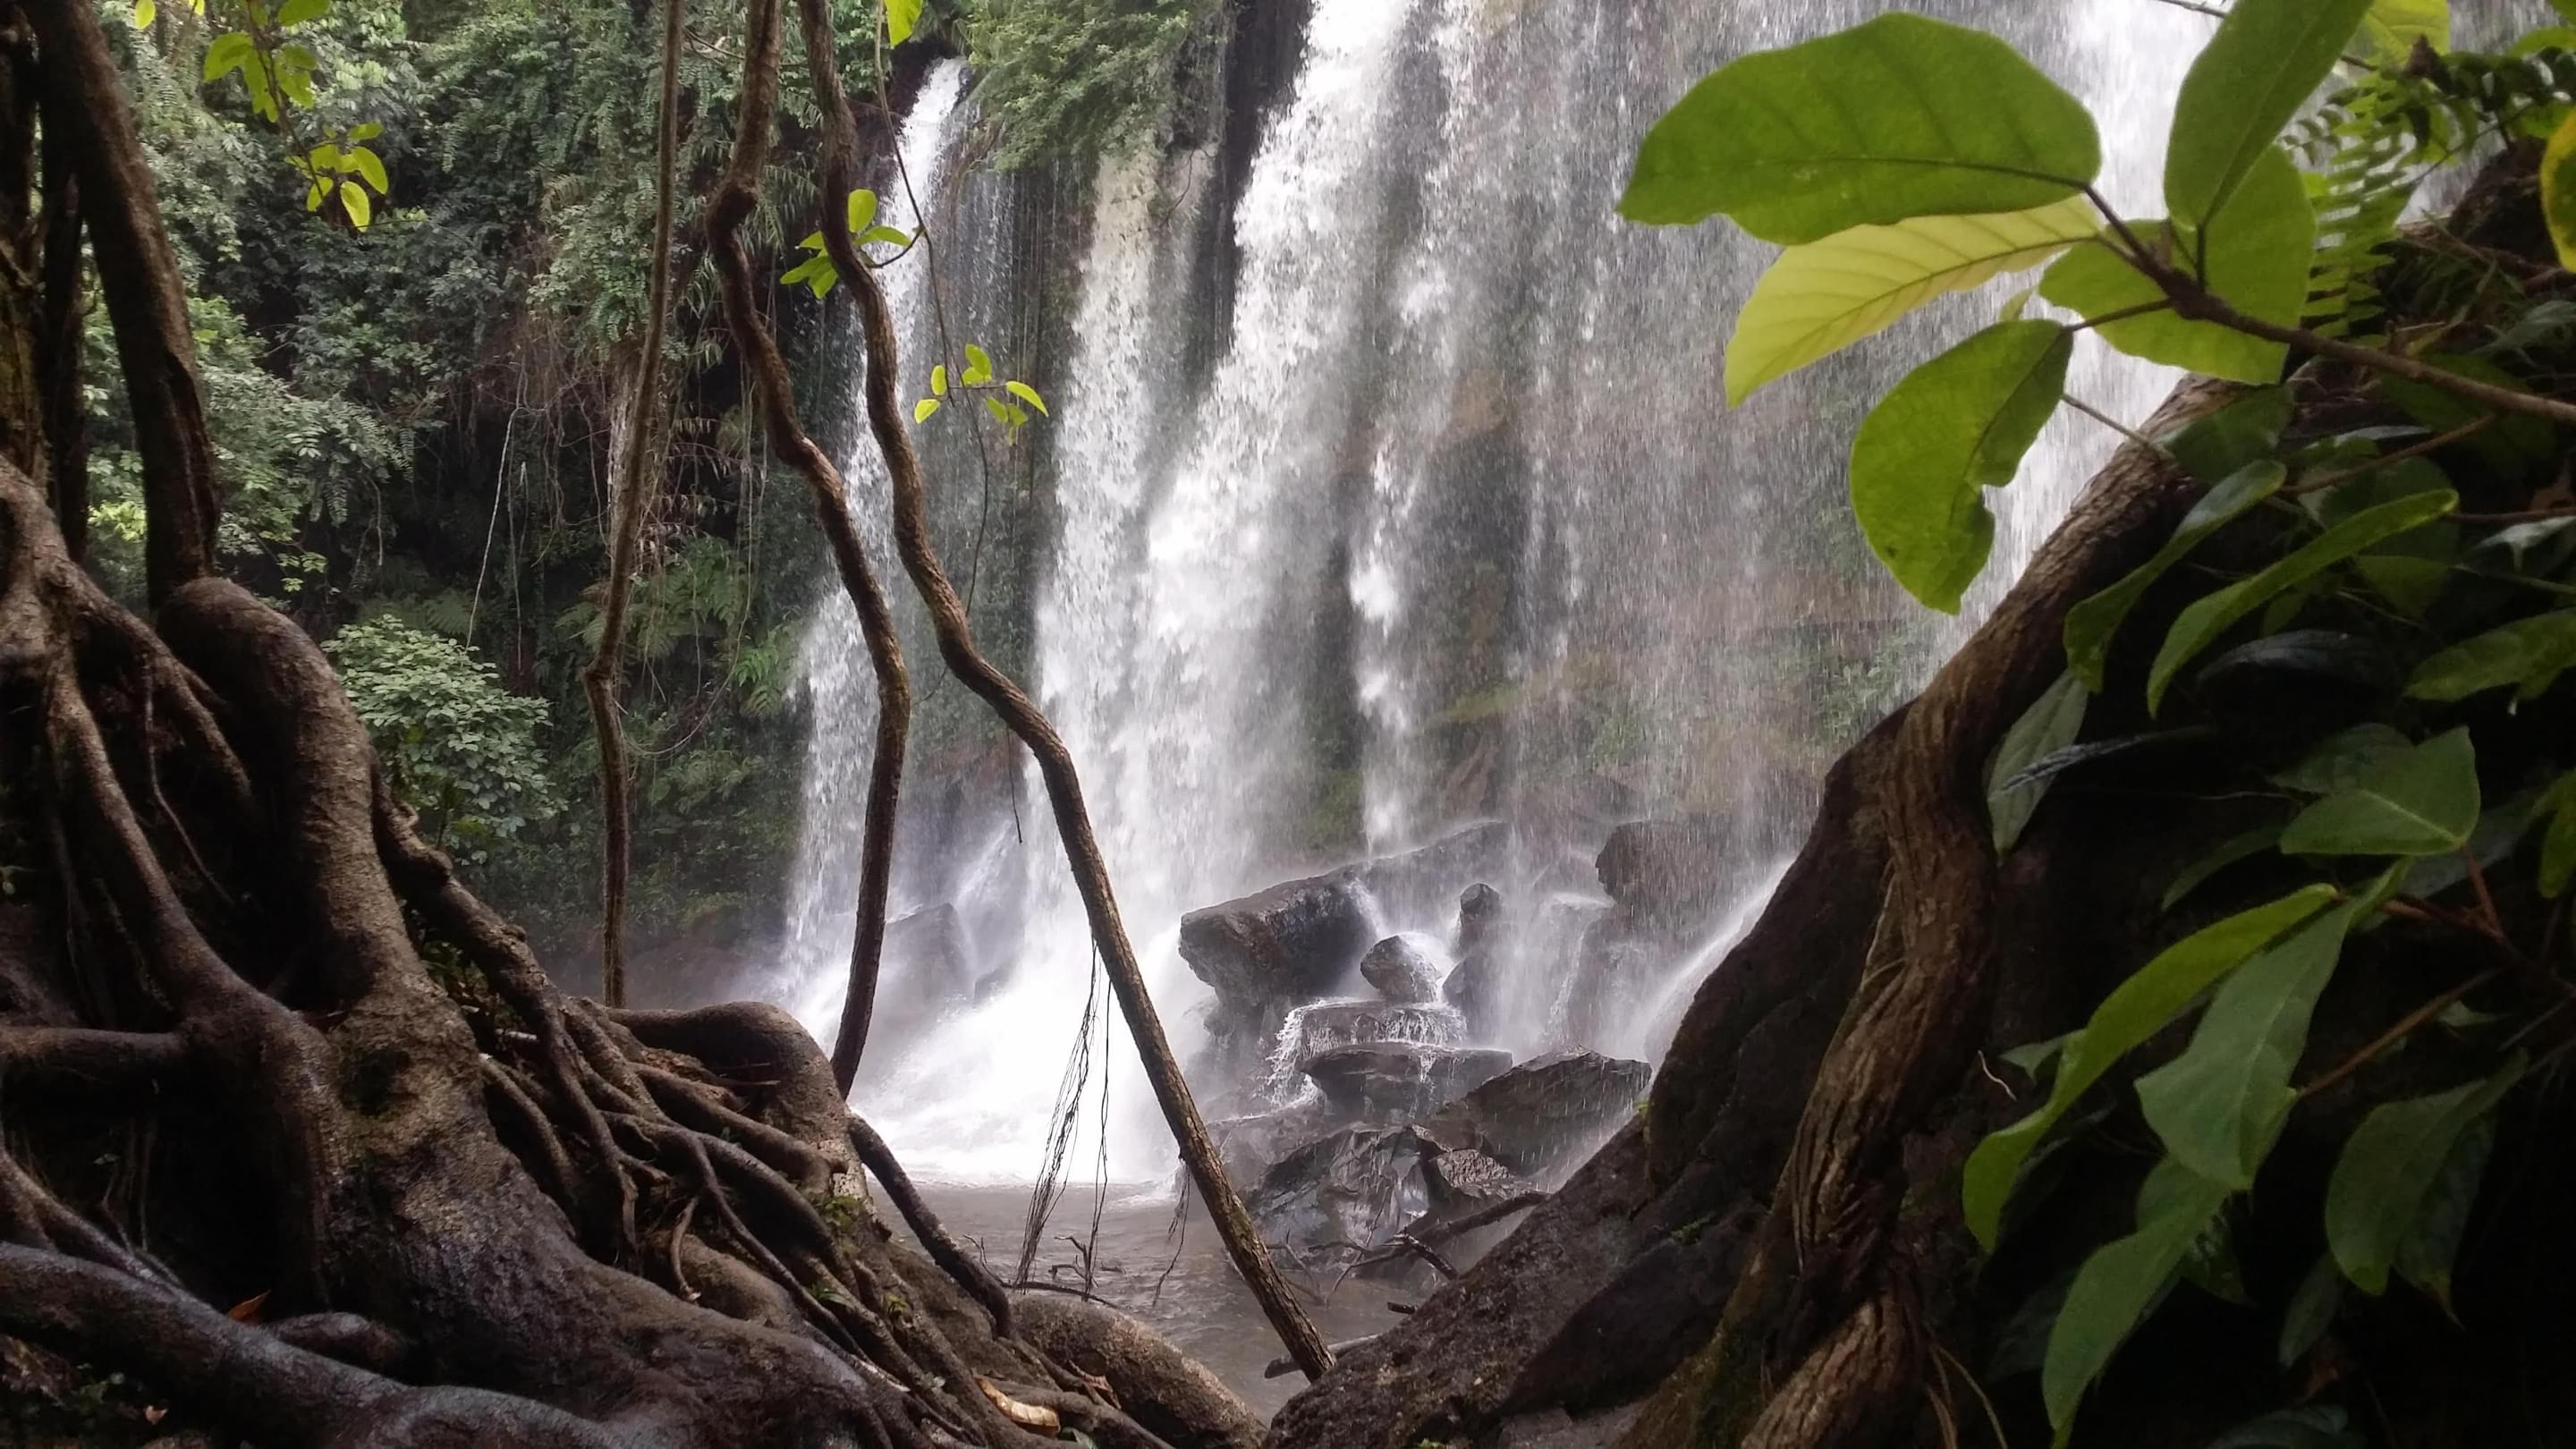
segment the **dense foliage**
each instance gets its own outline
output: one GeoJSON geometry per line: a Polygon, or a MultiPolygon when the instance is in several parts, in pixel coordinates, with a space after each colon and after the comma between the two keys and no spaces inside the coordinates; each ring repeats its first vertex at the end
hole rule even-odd
{"type": "MultiPolygon", "coordinates": [[[[2066,1180],[2045,1164],[2072,1140],[2136,1123],[2155,1143],[2128,1225],[2088,1245],[2025,1310],[2034,1351],[2006,1355],[2004,1375],[2032,1369],[2058,1441],[2133,1332],[2181,1283],[2274,1316],[2280,1366],[2325,1383],[2342,1300],[2408,1283],[2445,1310],[2502,1116],[2568,1042],[2546,1028],[2568,991],[2554,965],[2576,862],[2576,758],[2567,677],[2576,662],[2576,524],[2560,463],[2576,410],[2549,396],[2572,362],[2565,275],[2517,245],[2402,219],[2433,175],[2548,137],[2542,188],[2559,257],[2576,256],[2565,158],[2576,151],[2576,30],[2542,29],[2502,54],[2447,54],[2448,13],[2420,0],[2241,0],[2226,11],[2180,91],[2163,179],[2169,218],[2120,217],[2093,187],[2100,151],[2083,105],[1993,36],[1904,13],[1733,63],[1706,79],[1646,137],[1623,208],[1636,221],[1685,224],[1718,214],[1786,248],[1740,317],[1726,367],[1731,398],[1862,340],[1934,297],[2045,266],[1995,323],[1913,370],[1861,424],[1850,463],[1851,504],[1879,559],[1924,604],[1954,612],[1991,552],[1985,489],[2006,486],[2064,395],[2070,359],[2088,332],[2119,351],[2249,385],[2220,411],[2157,437],[2139,437],[2206,489],[2161,552],[2065,617],[2066,674],[2024,716],[1989,767],[1995,849],[2009,854],[2054,780],[2106,757],[2216,738],[2233,743],[2231,767],[2171,786],[2250,814],[2255,826],[2176,880],[2164,903],[2189,930],[2096,1004],[2082,1029],[2009,1057],[2043,1087],[2037,1110],[1986,1138],[1964,1165],[1964,1224],[1990,1254],[2066,1180]],[[2393,920],[2430,928],[2479,968],[2424,983],[2364,1046],[2299,1080],[2318,1006],[2362,935],[2393,920]],[[2366,1093],[2322,1185],[2265,1175],[2277,1147],[2347,1081],[2366,1093]],[[2238,1229],[2302,1191],[2315,1266],[2240,1261],[2238,1229]],[[2295,681],[2297,707],[2230,708],[2248,675],[2295,681]],[[2189,590],[2157,641],[2126,625],[2175,587],[2189,590]],[[2210,918],[2203,901],[2269,878],[2272,898],[2210,918]],[[2377,1071],[2411,1043],[2431,1070],[2377,1071]],[[2144,663],[2142,700],[2106,694],[2144,663]],[[2246,1285],[2298,1285],[2260,1302],[2246,1285]]],[[[2348,1444],[2346,1407],[2327,1399],[2251,1424],[2230,1443],[2348,1444]]]]}

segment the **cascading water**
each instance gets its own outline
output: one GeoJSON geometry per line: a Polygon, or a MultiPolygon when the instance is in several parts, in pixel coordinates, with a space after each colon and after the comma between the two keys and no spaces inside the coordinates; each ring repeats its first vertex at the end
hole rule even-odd
{"type": "MultiPolygon", "coordinates": [[[[1097,176],[1070,365],[1051,378],[1054,519],[1035,600],[1031,683],[1072,747],[1129,928],[1186,1061],[1206,991],[1174,954],[1180,913],[1336,859],[1409,845],[1463,819],[1497,815],[1515,826],[1507,880],[1521,930],[1502,1043],[1524,1053],[1563,1037],[1577,1012],[1603,1049],[1657,1055],[1691,989],[1753,917],[1813,806],[1813,780],[1855,733],[1924,678],[1965,627],[1926,617],[1877,572],[1851,525],[1840,482],[1849,432],[1901,363],[1970,328],[1965,308],[1940,310],[1726,412],[1717,399],[1726,331],[1771,250],[1718,224],[1682,230],[1630,227],[1613,210],[1637,136],[1696,78],[1735,55],[1854,24],[1885,6],[1710,0],[1316,0],[1297,71],[1231,193],[1219,146],[1108,162],[1097,176]],[[1604,821],[1650,815],[1724,818],[1733,857],[1710,883],[1705,943],[1608,1004],[1570,1001],[1556,968],[1601,910],[1589,859],[1604,821]]],[[[1039,1167],[1067,1048],[1097,1005],[1087,932],[1033,775],[958,868],[907,903],[1009,897],[979,969],[1009,971],[1000,985],[910,1040],[879,1040],[868,1105],[918,1174],[1023,1181],[1039,1167]]],[[[2169,97],[2207,21],[2133,0],[2028,7],[1997,0],[1941,0],[1917,8],[1998,31],[2089,101],[2103,125],[2108,196],[2152,215],[2169,97]]],[[[843,602],[818,617],[808,654],[819,719],[780,995],[821,1031],[838,1011],[871,692],[843,602]]],[[[2061,417],[1998,505],[1997,556],[1968,613],[1983,611],[2117,439],[2097,424],[2061,417]]],[[[1103,1162],[1126,1181],[1159,1175],[1170,1150],[1124,1041],[1111,1042],[1103,1162]]],[[[2142,420],[2170,379],[2087,348],[2071,389],[2112,416],[2142,420]]],[[[917,189],[935,190],[959,75],[946,67],[916,104],[902,140],[917,189]]],[[[1447,919],[1386,920],[1446,939],[1447,919]]]]}

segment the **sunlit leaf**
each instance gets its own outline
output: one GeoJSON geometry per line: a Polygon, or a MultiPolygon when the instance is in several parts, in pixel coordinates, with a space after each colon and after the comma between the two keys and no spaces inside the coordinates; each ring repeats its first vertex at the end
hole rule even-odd
{"type": "Polygon", "coordinates": [[[849,194],[846,211],[847,229],[854,238],[863,234],[874,224],[879,208],[879,197],[874,191],[862,188],[854,190],[849,194]]]}
{"type": "Polygon", "coordinates": [[[993,372],[990,355],[982,348],[970,342],[964,349],[967,365],[959,381],[970,388],[990,382],[993,372]]]}
{"type": "Polygon", "coordinates": [[[157,19],[157,6],[154,0],[136,0],[132,15],[132,23],[136,29],[149,29],[157,19]]]}
{"type": "Polygon", "coordinates": [[[236,31],[217,36],[209,45],[202,64],[202,80],[212,82],[243,66],[253,53],[252,37],[247,33],[236,31]]]}
{"type": "Polygon", "coordinates": [[[2400,1246],[2410,1232],[2465,1131],[2488,1113],[2521,1078],[2527,1063],[2518,1052],[2491,1076],[2438,1094],[2379,1104],[2352,1130],[2327,1185],[2324,1218],[2329,1248],[2346,1277],[2368,1294],[2382,1293],[2400,1246]]]}
{"type": "Polygon", "coordinates": [[[923,9],[923,0],[886,0],[886,20],[889,45],[901,45],[914,33],[923,9]]]}
{"type": "Polygon", "coordinates": [[[351,127],[347,134],[349,141],[362,142],[373,139],[382,134],[384,128],[380,122],[365,122],[351,127]]]}
{"type": "Polygon", "coordinates": [[[327,13],[331,0],[286,0],[277,13],[278,26],[289,28],[318,18],[327,13]]]}
{"type": "Polygon", "coordinates": [[[2572,111],[2548,140],[2540,165],[2542,209],[2561,266],[2576,271],[2576,111],[2572,111]]]}
{"type": "Polygon", "coordinates": [[[341,202],[353,225],[362,231],[369,226],[372,216],[372,207],[367,192],[355,181],[342,181],[339,189],[341,202]]]}
{"type": "Polygon", "coordinates": [[[2108,588],[2079,602],[2066,614],[2063,630],[2070,670],[2097,692],[2104,686],[2109,649],[2121,623],[2152,585],[2207,537],[2276,492],[2287,478],[2284,465],[2267,459],[2246,466],[2201,497],[2155,556],[2108,588]]]}
{"type": "Polygon", "coordinates": [[[2451,45],[2451,11],[2449,0],[2373,0],[2360,31],[2381,59],[2402,64],[2411,56],[2418,38],[2428,43],[2437,54],[2447,52],[2451,45]]]}
{"type": "Polygon", "coordinates": [[[1035,408],[1042,415],[1047,414],[1048,410],[1037,389],[1022,381],[1012,380],[1005,383],[1006,390],[1035,408]]]}
{"type": "Polygon", "coordinates": [[[916,402],[913,412],[913,420],[917,423],[925,421],[939,410],[943,403],[938,397],[922,398],[916,402]]]}
{"type": "Polygon", "coordinates": [[[379,194],[389,194],[389,178],[382,162],[375,152],[363,145],[351,148],[344,158],[344,169],[352,169],[379,194]]]}
{"type": "Polygon", "coordinates": [[[1916,369],[1884,397],[1858,430],[1851,455],[1850,484],[1855,514],[1873,551],[1913,596],[1932,608],[1953,613],[1990,554],[1994,524],[1982,490],[2007,485],[2061,397],[2074,336],[2057,322],[2023,321],[1993,325],[1916,369]]]}
{"type": "Polygon", "coordinates": [[[1854,226],[1892,223],[1919,216],[2008,212],[2043,206],[2072,195],[2093,179],[2100,163],[2098,134],[2087,108],[2006,44],[1982,32],[1900,11],[1794,46],[1745,55],[1701,80],[1644,138],[1619,208],[1626,218],[1652,224],[1691,224],[1724,213],[1757,238],[1787,244],[1815,241],[1854,226]]]}
{"type": "Polygon", "coordinates": [[[2429,855],[2458,850],[2467,843],[2477,823],[2481,802],[2473,749],[2467,730],[2459,727],[2376,764],[2351,785],[2307,807],[2284,831],[2279,847],[2284,853],[2311,855],[2429,855]]]}
{"type": "Polygon", "coordinates": [[[1725,356],[1729,404],[1739,403],[1754,390],[1878,332],[1938,295],[1975,288],[1995,276],[2036,266],[2099,229],[2100,216],[2086,199],[2078,195],[2037,209],[1997,214],[1916,217],[1890,225],[1857,227],[1785,251],[1763,275],[1739,316],[1725,356]]]}
{"type": "Polygon", "coordinates": [[[2151,713],[2157,710],[2178,671],[2238,622],[2265,604],[2330,567],[2386,539],[2450,513],[2457,507],[2457,496],[2446,490],[2412,495],[2367,509],[2343,520],[2253,576],[2204,596],[2184,609],[2169,630],[2150,672],[2147,697],[2151,713]]]}
{"type": "MultiPolygon", "coordinates": [[[[2373,0],[2236,0],[2186,75],[2178,97],[2168,145],[2164,189],[2170,215],[2188,227],[2214,217],[2212,242],[2227,243],[2224,208],[2268,153],[2277,154],[2276,138],[2335,66],[2373,0]]],[[[2296,258],[2304,274],[2306,249],[2296,258]]]]}
{"type": "Polygon", "coordinates": [[[885,243],[900,247],[909,245],[911,238],[910,234],[898,228],[883,224],[877,224],[869,227],[855,239],[859,243],[885,243]]]}
{"type": "Polygon", "coordinates": [[[934,366],[931,375],[930,384],[933,394],[939,397],[945,397],[948,390],[948,368],[944,364],[934,366]]]}
{"type": "Polygon", "coordinates": [[[1012,421],[1011,410],[997,398],[987,396],[981,400],[989,413],[1007,426],[1012,421]]]}
{"type": "Polygon", "coordinates": [[[2118,986],[2097,1007],[2083,1030],[2067,1040],[2048,1101],[2037,1112],[1987,1137],[1972,1153],[1963,1171],[1963,1202],[1967,1222],[1981,1243],[1991,1250],[2000,1226],[2002,1212],[2023,1162],[2082,1094],[2120,1058],[2153,1036],[2211,985],[2283,933],[2323,909],[2336,895],[2331,886],[2312,885],[2266,904],[2223,919],[2166,948],[2118,986]]]}

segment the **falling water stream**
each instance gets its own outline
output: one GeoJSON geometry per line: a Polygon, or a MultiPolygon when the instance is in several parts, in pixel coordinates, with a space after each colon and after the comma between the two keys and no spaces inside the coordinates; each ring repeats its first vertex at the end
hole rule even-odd
{"type": "MultiPolygon", "coordinates": [[[[1699,76],[1735,55],[1857,23],[1885,5],[1734,0],[1315,0],[1300,59],[1230,191],[1218,143],[1104,162],[1095,178],[1069,353],[1049,376],[1052,511],[1033,591],[1030,684],[1067,739],[1161,1016],[1188,1060],[1207,993],[1174,950],[1182,913],[1320,866],[1419,843],[1468,818],[1516,825],[1507,894],[1579,920],[1600,835],[1568,820],[1719,814],[1744,844],[1707,941],[1603,1024],[1601,1047],[1657,1057],[1692,989],[1751,919],[1805,826],[1823,766],[1957,644],[2118,439],[2070,412],[2053,424],[1998,507],[1996,559],[1961,622],[1924,615],[1878,574],[1851,525],[1840,482],[1850,430],[1907,359],[1965,333],[2003,291],[1931,312],[1727,411],[1718,386],[1727,329],[1771,251],[1722,225],[1654,230],[1620,222],[1613,207],[1638,135],[1699,76]],[[1226,267],[1203,266],[1207,236],[1228,241],[1226,267]]],[[[1037,1172],[1077,1035],[1097,1031],[1075,1177],[1167,1181],[1172,1153],[1105,996],[1036,777],[1024,775],[1013,808],[967,823],[945,869],[907,876],[895,913],[948,901],[973,916],[970,947],[993,987],[900,1039],[878,1039],[861,1100],[918,1175],[959,1182],[1026,1182],[1037,1172]]],[[[816,722],[787,944],[769,991],[823,1034],[839,1011],[872,713],[870,679],[846,602],[828,599],[804,651],[816,722]]],[[[1931,0],[1914,8],[1996,30],[2089,102],[2104,130],[2107,195],[2151,215],[2170,98],[2206,20],[2141,0],[1931,0]]],[[[932,72],[900,142],[923,205],[947,187],[971,102],[956,62],[932,72]]],[[[2069,388],[2112,416],[2143,420],[2172,379],[2086,347],[2069,388]]],[[[1541,1041],[1560,983],[1516,982],[1514,1047],[1541,1041]]],[[[925,271],[907,260],[889,275],[908,337],[927,328],[925,271]]],[[[1445,938],[1447,919],[1386,922],[1445,938]]]]}

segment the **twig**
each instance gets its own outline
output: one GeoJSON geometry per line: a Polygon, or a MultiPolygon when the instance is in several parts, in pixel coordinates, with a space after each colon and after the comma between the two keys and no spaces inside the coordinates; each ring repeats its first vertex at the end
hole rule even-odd
{"type": "Polygon", "coordinates": [[[2495,423],[2497,415],[2488,413],[2437,436],[2419,441],[2407,447],[2334,472],[2307,479],[2279,491],[2279,496],[2295,496],[2331,488],[2395,463],[2425,456],[2476,435],[2495,423]]]}
{"type": "Polygon", "coordinates": [[[2298,1096],[2303,1099],[2328,1089],[2374,1059],[2398,1041],[2470,993],[2502,976],[2507,968],[2492,967],[2441,993],[2409,1013],[2386,1031],[2318,1078],[2298,1089],[2298,1096]]]}

